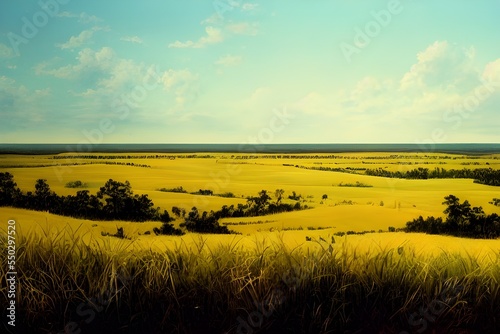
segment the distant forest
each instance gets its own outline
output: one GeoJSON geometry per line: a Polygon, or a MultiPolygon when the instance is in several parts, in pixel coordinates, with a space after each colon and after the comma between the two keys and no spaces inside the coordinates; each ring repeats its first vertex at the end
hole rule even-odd
{"type": "Polygon", "coordinates": [[[469,169],[465,168],[460,170],[454,169],[445,170],[447,169],[437,167],[432,170],[420,167],[418,168],[406,171],[390,171],[380,168],[376,169],[358,168],[353,168],[349,167],[345,168],[317,167],[308,167],[300,166],[301,168],[325,171],[349,173],[354,174],[362,174],[372,176],[392,178],[411,179],[446,179],[450,178],[471,179],[476,183],[493,186],[500,186],[500,170],[496,170],[491,168],[487,168],[469,169]]]}
{"type": "Polygon", "coordinates": [[[435,169],[431,170],[427,168],[418,168],[404,172],[398,171],[394,172],[383,170],[382,168],[376,169],[368,169],[365,171],[366,175],[395,178],[414,179],[441,179],[450,178],[473,179],[475,183],[493,186],[500,186],[500,170],[496,170],[491,168],[465,169],[458,170],[454,169],[447,170],[443,168],[436,167],[435,169]]]}

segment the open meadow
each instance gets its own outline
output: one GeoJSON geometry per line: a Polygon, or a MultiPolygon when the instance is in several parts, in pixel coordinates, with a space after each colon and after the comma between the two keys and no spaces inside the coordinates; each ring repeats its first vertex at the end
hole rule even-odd
{"type": "Polygon", "coordinates": [[[261,230],[288,228],[328,227],[335,231],[354,231],[387,230],[388,226],[404,227],[406,222],[418,216],[441,216],[444,209],[442,203],[445,196],[452,194],[477,206],[482,206],[486,212],[500,212],[499,208],[491,204],[492,199],[499,196],[498,188],[475,183],[470,179],[439,179],[417,180],[377,177],[365,175],[307,169],[324,167],[350,169],[363,168],[405,171],[417,168],[441,169],[486,168],[500,169],[500,155],[478,156],[453,155],[436,153],[409,153],[405,154],[383,153],[312,154],[286,155],[253,155],[213,153],[168,155],[164,158],[150,158],[157,154],[100,154],[104,157],[118,157],[114,159],[86,159],[83,154],[51,156],[0,156],[0,172],[10,172],[21,190],[33,192],[36,179],[46,179],[51,189],[59,195],[74,195],[79,190],[85,189],[95,194],[109,178],[123,182],[128,180],[135,194],[148,194],[156,206],[170,211],[173,205],[189,211],[193,206],[202,211],[218,210],[224,205],[234,205],[246,203],[246,197],[255,195],[263,189],[272,194],[277,188],[285,191],[285,199],[294,192],[313,209],[279,214],[264,218],[227,219],[223,222],[267,222],[263,224],[232,226],[234,230],[243,233],[252,233],[261,230]],[[200,189],[210,189],[215,194],[231,193],[235,197],[204,196],[189,194],[200,189]],[[87,185],[83,189],[67,188],[66,183],[79,180],[87,185]],[[158,189],[183,187],[188,193],[163,192],[158,189]],[[127,166],[128,163],[146,167],[127,166]],[[324,159],[320,156],[334,156],[324,159]],[[118,163],[113,166],[105,163],[118,163]]]}
{"type": "MultiPolygon", "coordinates": [[[[110,332],[135,332],[141,328],[146,333],[284,333],[292,331],[307,333],[495,333],[500,327],[500,252],[500,239],[477,239],[403,232],[406,223],[420,216],[445,217],[443,201],[450,194],[483,208],[486,214],[500,214],[500,207],[492,201],[500,196],[500,187],[482,184],[468,178],[436,178],[414,179],[366,175],[368,169],[405,173],[419,168],[453,170],[500,169],[500,155],[473,156],[439,153],[244,154],[240,153],[165,154],[161,153],[115,153],[65,154],[55,155],[0,155],[0,173],[10,173],[22,193],[34,192],[37,179],[44,179],[52,191],[61,196],[73,196],[83,189],[94,195],[110,179],[121,182],[129,181],[134,194],[149,196],[155,206],[170,213],[173,227],[183,229],[184,235],[157,235],[153,230],[163,225],[158,221],[95,220],[57,215],[49,210],[39,211],[10,207],[0,207],[1,243],[7,244],[7,221],[12,220],[16,223],[19,303],[26,331],[46,333],[76,333],[105,328],[110,332]],[[264,189],[269,195],[268,203],[300,204],[300,209],[272,214],[224,217],[218,220],[234,234],[195,233],[184,228],[185,213],[196,207],[200,213],[220,210],[224,206],[242,206],[264,189]],[[175,216],[173,206],[185,212],[175,216]],[[77,181],[81,183],[76,188],[67,185],[77,181]]],[[[2,280],[1,293],[6,296],[8,287],[2,280]]],[[[8,273],[4,262],[1,271],[3,277],[8,273]]]]}

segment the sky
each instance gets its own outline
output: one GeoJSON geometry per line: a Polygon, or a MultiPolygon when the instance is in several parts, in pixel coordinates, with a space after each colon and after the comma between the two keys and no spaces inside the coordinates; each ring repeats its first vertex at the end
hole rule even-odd
{"type": "Polygon", "coordinates": [[[25,1],[3,0],[0,4],[0,143],[251,143],[262,144],[297,143],[500,143],[500,1],[435,0],[308,0],[147,0],[143,1],[121,0],[53,0],[25,1]]]}

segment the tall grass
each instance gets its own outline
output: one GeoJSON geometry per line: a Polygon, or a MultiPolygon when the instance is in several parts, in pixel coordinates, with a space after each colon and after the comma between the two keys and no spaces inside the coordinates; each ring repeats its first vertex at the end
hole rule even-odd
{"type": "MultiPolygon", "coordinates": [[[[164,252],[137,248],[133,241],[107,238],[83,241],[78,231],[67,229],[59,232],[47,232],[43,235],[33,233],[18,236],[17,248],[18,293],[17,297],[19,329],[27,333],[56,333],[73,328],[96,333],[248,333],[241,329],[241,321],[246,321],[252,333],[383,333],[418,332],[423,320],[428,321],[425,332],[462,333],[473,332],[494,333],[500,330],[500,281],[500,253],[496,258],[480,259],[472,255],[464,256],[444,252],[437,256],[421,255],[405,245],[363,252],[344,243],[319,242],[316,248],[290,247],[281,240],[255,239],[254,246],[243,248],[234,237],[232,242],[209,248],[202,236],[194,248],[182,242],[164,252]],[[441,312],[432,314],[434,320],[415,317],[421,310],[438,305],[441,312]],[[255,322],[248,321],[260,313],[267,313],[255,322]]],[[[1,291],[2,299],[7,300],[6,282],[2,280],[1,291]]],[[[1,275],[6,275],[6,259],[2,257],[1,275]]],[[[1,238],[2,247],[6,246],[5,239],[1,238]]]]}

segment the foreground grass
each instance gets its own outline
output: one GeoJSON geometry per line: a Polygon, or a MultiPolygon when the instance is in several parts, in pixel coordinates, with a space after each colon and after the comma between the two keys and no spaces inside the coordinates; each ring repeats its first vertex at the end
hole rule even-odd
{"type": "MultiPolygon", "coordinates": [[[[20,330],[31,333],[87,332],[176,333],[359,333],[445,332],[449,333],[498,332],[500,324],[497,316],[500,312],[500,254],[493,252],[486,256],[461,254],[444,251],[433,255],[422,253],[404,244],[367,251],[336,240],[311,242],[315,247],[293,247],[281,238],[256,238],[251,247],[239,243],[239,239],[215,245],[200,237],[194,244],[179,243],[162,251],[135,246],[135,241],[92,237],[89,243],[79,231],[65,230],[20,234],[17,240],[18,304],[18,324],[23,326],[20,330]]],[[[7,300],[6,282],[2,280],[1,291],[2,299],[7,300]]],[[[6,274],[6,259],[2,257],[1,276],[6,274]]],[[[6,249],[6,241],[2,236],[0,243],[6,249]]]]}

